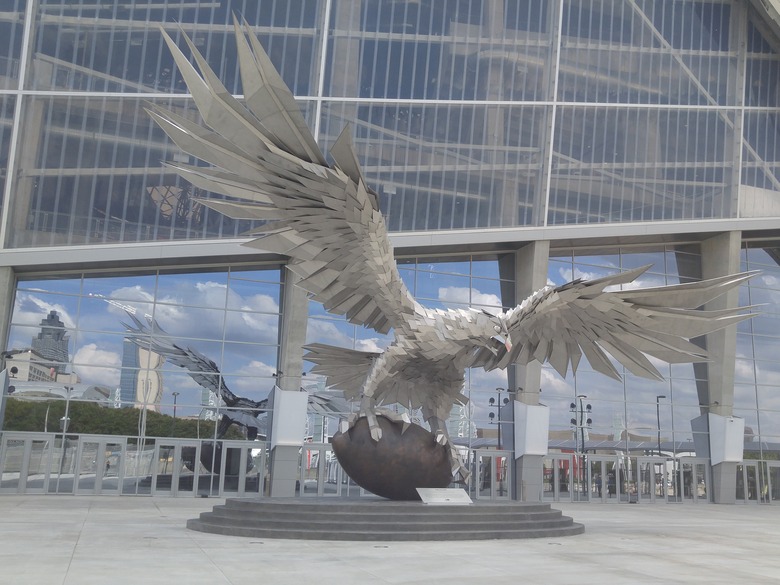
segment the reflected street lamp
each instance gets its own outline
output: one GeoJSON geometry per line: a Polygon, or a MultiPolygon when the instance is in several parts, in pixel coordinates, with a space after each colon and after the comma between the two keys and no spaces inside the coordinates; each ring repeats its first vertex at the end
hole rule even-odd
{"type": "Polygon", "coordinates": [[[176,416],[177,402],[177,398],[180,393],[181,392],[175,391],[172,393],[174,402],[173,403],[173,418],[175,422],[176,416]]]}
{"type": "Polygon", "coordinates": [[[658,455],[661,456],[661,448],[660,427],[660,399],[665,399],[666,398],[665,394],[656,396],[657,410],[657,441],[658,455]]]}
{"type": "Polygon", "coordinates": [[[570,412],[575,416],[569,420],[574,428],[575,452],[575,456],[579,460],[579,467],[578,474],[582,492],[585,493],[585,479],[586,475],[584,470],[585,464],[585,434],[586,428],[590,428],[592,424],[591,414],[592,408],[591,404],[585,405],[583,401],[588,396],[584,395],[576,395],[576,402],[570,403],[570,412]],[[580,454],[578,458],[576,454],[580,454]]]}
{"type": "MultiPolygon", "coordinates": [[[[508,391],[502,388],[496,388],[497,398],[490,397],[488,402],[491,409],[496,408],[498,415],[497,449],[502,449],[501,436],[501,408],[510,402],[510,398],[505,396],[502,402],[501,399],[501,393],[508,391]]],[[[494,424],[494,419],[496,418],[496,414],[491,411],[488,415],[491,424],[494,424]]]]}

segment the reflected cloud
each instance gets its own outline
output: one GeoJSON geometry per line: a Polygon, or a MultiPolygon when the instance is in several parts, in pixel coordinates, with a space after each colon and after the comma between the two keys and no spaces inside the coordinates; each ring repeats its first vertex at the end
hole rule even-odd
{"type": "Polygon", "coordinates": [[[74,356],[74,371],[84,383],[115,387],[119,384],[121,363],[121,356],[117,353],[99,349],[96,344],[90,343],[78,349],[74,356]]]}
{"type": "Polygon", "coordinates": [[[60,319],[64,324],[66,328],[75,328],[75,319],[64,305],[57,303],[52,303],[41,298],[33,293],[20,291],[16,296],[13,317],[14,324],[19,325],[27,325],[37,327],[50,311],[56,311],[60,319]]]}
{"type": "Polygon", "coordinates": [[[448,287],[440,287],[438,290],[438,300],[444,303],[456,303],[460,305],[466,304],[485,305],[498,307],[496,313],[500,312],[500,308],[502,304],[500,299],[497,295],[488,293],[483,293],[475,288],[450,286],[448,287]]]}

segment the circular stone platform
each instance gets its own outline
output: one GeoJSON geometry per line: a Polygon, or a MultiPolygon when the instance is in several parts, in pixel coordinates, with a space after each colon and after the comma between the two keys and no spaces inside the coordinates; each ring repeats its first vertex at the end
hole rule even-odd
{"type": "Polygon", "coordinates": [[[420,502],[408,502],[373,499],[284,498],[248,499],[227,499],[225,505],[215,506],[212,512],[201,513],[200,518],[187,521],[188,529],[217,534],[262,538],[317,540],[396,541],[517,539],[567,536],[582,534],[585,527],[544,503],[502,502],[477,502],[471,505],[427,505],[420,502]]]}

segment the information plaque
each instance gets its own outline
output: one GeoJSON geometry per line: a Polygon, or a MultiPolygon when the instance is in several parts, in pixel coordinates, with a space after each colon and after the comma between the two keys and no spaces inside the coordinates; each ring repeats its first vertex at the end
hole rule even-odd
{"type": "Polygon", "coordinates": [[[463,488],[416,488],[424,504],[433,505],[469,505],[474,503],[463,488]]]}

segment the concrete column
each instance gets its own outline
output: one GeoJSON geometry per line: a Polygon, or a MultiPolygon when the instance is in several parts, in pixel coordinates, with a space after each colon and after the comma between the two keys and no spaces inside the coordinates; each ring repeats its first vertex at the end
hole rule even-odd
{"type": "MultiPolygon", "coordinates": [[[[8,267],[0,267],[0,340],[2,340],[2,348],[4,351],[7,347],[9,331],[9,326],[13,310],[13,306],[15,286],[15,276],[12,268],[8,267]]],[[[0,380],[0,432],[3,428],[6,396],[3,389],[5,384],[3,380],[0,380]]],[[[0,371],[5,369],[5,358],[0,359],[0,371]]]]}
{"type": "MultiPolygon", "coordinates": [[[[735,357],[736,345],[736,326],[709,334],[705,340],[705,346],[710,356],[710,360],[702,365],[706,371],[706,394],[706,402],[702,403],[702,414],[707,412],[722,416],[729,416],[733,414],[735,357]]],[[[739,272],[740,262],[741,232],[734,231],[721,234],[704,241],[701,246],[701,267],[703,279],[732,274],[739,272]]],[[[712,466],[712,495],[714,503],[736,503],[736,463],[725,462],[712,466]]],[[[736,289],[706,304],[704,308],[710,310],[738,307],[739,297],[736,289]]]]}
{"type": "MultiPolygon", "coordinates": [[[[534,292],[547,284],[549,249],[549,241],[539,241],[527,245],[515,252],[514,258],[515,304],[518,304],[534,292]]],[[[533,502],[542,500],[543,488],[543,455],[525,455],[515,459],[514,474],[514,499],[533,502]]],[[[510,389],[517,390],[514,399],[529,405],[538,405],[541,381],[541,363],[532,362],[526,366],[520,365],[511,366],[508,375],[510,389]]]]}
{"type": "MultiPolygon", "coordinates": [[[[280,347],[278,360],[277,385],[282,391],[300,392],[303,363],[302,357],[305,340],[308,316],[308,300],[307,293],[295,284],[300,280],[285,267],[284,274],[284,284],[282,292],[282,316],[279,333],[280,347]]],[[[275,497],[294,497],[296,483],[299,479],[299,446],[278,445],[270,452],[270,496],[275,497]]],[[[284,419],[284,414],[276,410],[283,405],[276,404],[271,419],[271,426],[274,420],[284,419]]],[[[272,431],[269,425],[269,438],[272,431]]]]}

